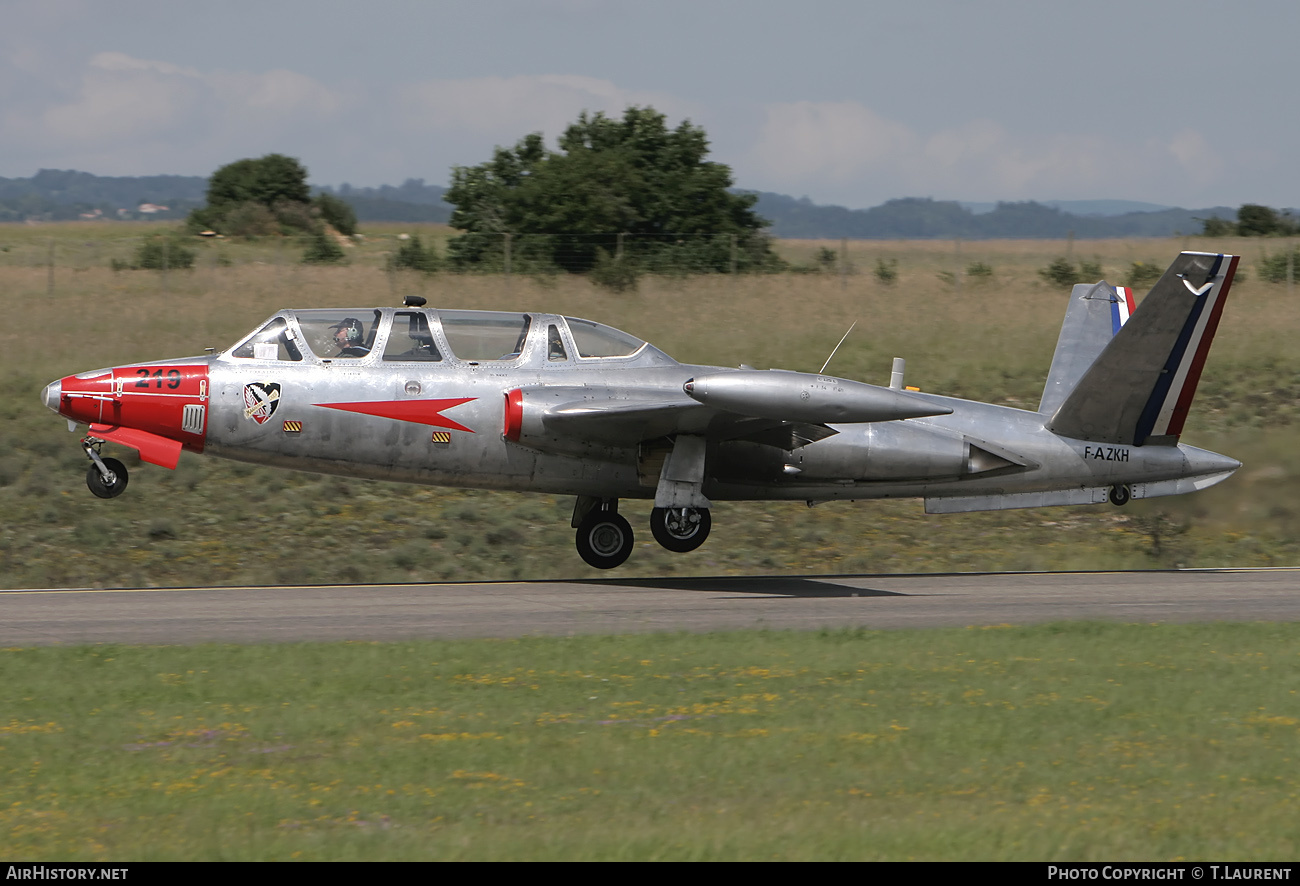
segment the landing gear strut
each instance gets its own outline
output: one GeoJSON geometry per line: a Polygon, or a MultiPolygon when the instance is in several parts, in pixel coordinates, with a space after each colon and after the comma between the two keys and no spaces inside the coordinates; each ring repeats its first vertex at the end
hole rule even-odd
{"type": "Polygon", "coordinates": [[[650,524],[652,533],[656,541],[665,549],[675,552],[688,552],[696,549],[707,539],[711,528],[710,510],[706,508],[666,508],[656,507],[651,511],[650,524]]]}
{"type": "Polygon", "coordinates": [[[104,441],[88,436],[81,441],[82,448],[92,462],[87,472],[87,486],[95,496],[105,499],[115,498],[124,491],[128,483],[128,471],[119,460],[109,457],[101,457],[98,450],[104,441]]]}
{"type": "MultiPolygon", "coordinates": [[[[606,499],[595,504],[577,521],[576,536],[576,546],[579,554],[589,565],[602,569],[614,568],[626,561],[633,548],[633,535],[631,527],[627,520],[617,513],[617,499],[606,499]]],[[[580,499],[579,509],[586,503],[580,499]]]]}
{"type": "Polygon", "coordinates": [[[1118,484],[1111,487],[1109,494],[1109,501],[1116,506],[1122,506],[1128,503],[1131,498],[1131,491],[1129,486],[1125,484],[1118,484]]]}

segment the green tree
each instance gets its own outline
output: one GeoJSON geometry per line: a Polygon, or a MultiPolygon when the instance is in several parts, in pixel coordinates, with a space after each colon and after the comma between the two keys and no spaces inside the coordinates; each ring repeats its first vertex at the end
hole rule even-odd
{"type": "Polygon", "coordinates": [[[474,167],[455,167],[446,200],[455,206],[450,224],[464,233],[448,243],[449,258],[456,267],[496,267],[505,261],[507,248],[520,269],[558,269],[583,273],[615,261],[622,267],[658,267],[657,257],[672,251],[689,253],[696,270],[716,271],[764,269],[780,265],[761,229],[767,224],[751,210],[757,197],[729,193],[732,177],[728,166],[707,160],[708,144],[704,131],[686,121],[669,131],[664,115],[651,108],[628,107],[620,120],[585,112],[558,138],[558,151],[548,151],[539,132],[524,137],[511,149],[497,148],[491,160],[474,167]]]}
{"type": "Polygon", "coordinates": [[[1212,237],[1237,236],[1237,225],[1231,221],[1212,216],[1201,220],[1203,226],[1202,235],[1212,237]]]}
{"type": "Polygon", "coordinates": [[[207,194],[207,201],[210,208],[220,209],[247,202],[259,203],[273,209],[278,203],[309,203],[310,195],[305,167],[296,159],[273,153],[257,159],[243,159],[219,168],[210,178],[207,194]]]}
{"type": "Polygon", "coordinates": [[[235,236],[257,236],[275,233],[314,233],[320,229],[322,217],[342,233],[355,233],[355,216],[347,205],[331,195],[321,195],[313,202],[307,182],[307,170],[297,159],[278,154],[268,154],[263,157],[243,159],[219,168],[210,178],[207,193],[207,205],[192,212],[188,220],[188,227],[194,231],[209,229],[235,236]]]}
{"type": "Polygon", "coordinates": [[[1279,227],[1279,220],[1277,212],[1270,207],[1256,204],[1245,204],[1238,208],[1237,232],[1242,236],[1266,236],[1277,232],[1279,227]]]}
{"type": "Polygon", "coordinates": [[[355,234],[357,229],[357,217],[352,207],[346,202],[330,193],[322,192],[316,196],[313,203],[323,221],[345,236],[351,236],[355,234]]]}

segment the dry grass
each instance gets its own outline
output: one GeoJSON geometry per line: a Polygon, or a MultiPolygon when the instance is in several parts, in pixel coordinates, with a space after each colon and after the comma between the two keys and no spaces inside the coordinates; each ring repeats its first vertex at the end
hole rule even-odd
{"type": "MultiPolygon", "coordinates": [[[[447,230],[401,226],[373,230],[346,267],[305,267],[277,243],[200,243],[197,267],[188,272],[112,272],[106,262],[139,236],[137,226],[0,227],[0,303],[11,322],[0,325],[0,552],[7,566],[0,584],[174,584],[347,578],[363,562],[367,579],[560,577],[587,573],[573,551],[563,499],[366,484],[344,513],[330,509],[335,481],[186,456],[177,474],[150,466],[134,471],[128,495],[109,503],[91,499],[83,486],[85,461],[62,422],[39,405],[40,388],[59,376],[102,366],[185,355],[227,346],[280,307],[397,304],[407,292],[420,292],[435,306],[558,312],[600,320],[648,339],[683,362],[817,370],[850,324],[859,324],[829,366],[836,375],[883,384],[894,355],[908,358],[907,382],[935,392],[1031,408],[1037,403],[1065,306],[1065,291],[1043,282],[1037,271],[1072,247],[1062,241],[852,242],[848,253],[858,273],[644,278],[635,293],[609,293],[581,279],[384,273],[384,259],[404,229],[435,240],[447,230]],[[259,540],[241,536],[247,520],[260,520],[303,553],[302,568],[285,569],[259,540]],[[57,255],[98,256],[98,263],[56,264],[52,292],[44,262],[53,236],[57,255]],[[940,276],[975,261],[993,267],[992,278],[952,280],[940,276]],[[887,285],[870,272],[877,258],[898,259],[899,278],[887,285]]],[[[1248,464],[1238,477],[1207,493],[1131,506],[925,517],[915,501],[806,509],[788,504],[720,505],[712,540],[697,554],[679,557],[642,544],[624,569],[640,574],[1055,568],[1160,565],[1272,565],[1295,562],[1300,550],[1300,461],[1294,446],[1294,424],[1300,417],[1300,357],[1293,345],[1300,304],[1284,287],[1259,282],[1250,256],[1276,243],[1191,241],[1190,248],[1238,250],[1247,256],[1245,281],[1234,288],[1184,439],[1235,455],[1248,464]],[[1157,544],[1158,517],[1187,530],[1157,544]]],[[[1179,240],[1075,241],[1072,253],[1101,263],[1109,279],[1120,280],[1132,261],[1168,262],[1185,244],[1179,240]]],[[[839,242],[789,241],[777,246],[793,262],[839,242]]]]}

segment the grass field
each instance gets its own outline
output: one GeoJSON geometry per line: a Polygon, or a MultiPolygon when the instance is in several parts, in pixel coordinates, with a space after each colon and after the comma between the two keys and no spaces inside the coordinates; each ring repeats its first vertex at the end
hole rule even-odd
{"type": "MultiPolygon", "coordinates": [[[[1065,252],[1100,263],[1109,278],[1122,281],[1134,261],[1166,262],[1184,246],[1242,251],[1246,281],[1235,286],[1183,439],[1240,458],[1247,466],[1224,485],[1195,496],[1136,503],[1128,508],[1072,508],[926,517],[919,502],[832,504],[811,510],[792,504],[717,504],[711,541],[693,555],[670,555],[645,537],[621,572],[628,575],[1092,568],[1295,564],[1300,557],[1300,460],[1294,442],[1300,395],[1300,353],[1293,346],[1300,304],[1286,286],[1259,282],[1252,263],[1276,241],[1125,241],[853,242],[848,249],[853,274],[645,278],[635,293],[610,293],[579,279],[384,273],[384,257],[395,245],[398,226],[374,228],[344,268],[298,265],[294,245],[199,242],[196,269],[184,272],[110,271],[110,258],[127,255],[141,235],[135,225],[67,225],[0,227],[0,355],[0,551],[0,586],[106,586],[567,577],[591,574],[572,551],[568,500],[545,496],[418,488],[268,470],[185,455],[177,472],[139,465],[123,498],[96,500],[84,488],[86,460],[62,422],[37,401],[42,385],[65,374],[119,363],[192,354],[228,345],[279,307],[394,303],[413,290],[440,306],[558,311],[601,320],[651,340],[682,361],[816,371],[849,324],[859,323],[828,370],[845,377],[884,384],[894,355],[908,358],[908,382],[940,393],[1029,407],[1037,403],[1064,309],[1065,289],[1043,283],[1037,271],[1065,252]],[[888,286],[870,272],[878,259],[897,260],[898,280],[888,286]],[[992,268],[992,277],[943,278],[977,261],[992,268]],[[46,260],[54,242],[53,286],[46,260]]],[[[782,242],[778,247],[791,261],[807,263],[822,245],[839,251],[840,243],[782,242]]],[[[647,503],[627,504],[634,526],[643,526],[647,503]]],[[[446,237],[446,228],[422,231],[427,242],[446,237]]],[[[134,452],[110,447],[134,469],[134,452]]]]}
{"type": "Polygon", "coordinates": [[[1109,625],[1079,623],[963,630],[806,632],[320,645],[0,649],[0,856],[13,860],[779,859],[1090,860],[1285,860],[1297,857],[1300,625],[1109,625]]]}

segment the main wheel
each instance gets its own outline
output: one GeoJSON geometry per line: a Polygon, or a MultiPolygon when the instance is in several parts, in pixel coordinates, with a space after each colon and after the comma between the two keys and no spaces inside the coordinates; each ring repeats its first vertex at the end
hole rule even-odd
{"type": "Polygon", "coordinates": [[[695,550],[707,539],[711,528],[710,509],[702,508],[655,508],[651,511],[650,524],[653,536],[662,547],[674,552],[687,552],[695,550]]]}
{"type": "Polygon", "coordinates": [[[1109,499],[1112,504],[1116,506],[1122,506],[1128,503],[1131,497],[1131,491],[1129,486],[1125,484],[1118,484],[1111,487],[1109,494],[1109,499]]]}
{"type": "Polygon", "coordinates": [[[633,547],[633,533],[629,522],[615,511],[594,509],[581,521],[576,533],[576,546],[579,554],[589,565],[602,569],[614,568],[626,561],[633,547]]]}
{"type": "Polygon", "coordinates": [[[116,497],[124,491],[128,483],[128,474],[124,465],[118,460],[110,457],[102,459],[103,464],[110,472],[112,476],[111,482],[105,480],[96,464],[92,464],[89,468],[87,474],[87,486],[94,495],[100,498],[107,499],[116,497]]]}

